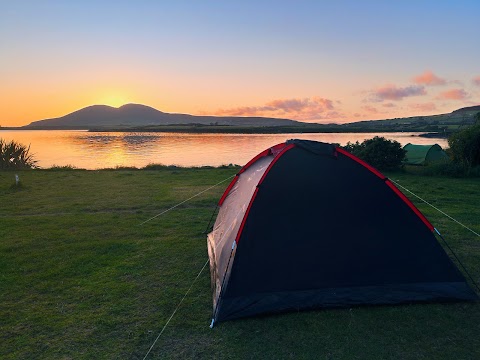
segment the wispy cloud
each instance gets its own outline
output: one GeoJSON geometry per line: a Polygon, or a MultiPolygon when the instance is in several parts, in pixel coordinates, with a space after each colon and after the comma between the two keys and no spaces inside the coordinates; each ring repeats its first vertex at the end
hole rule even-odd
{"type": "Polygon", "coordinates": [[[362,109],[363,110],[371,114],[377,114],[379,113],[378,109],[374,107],[369,105],[366,105],[361,107],[362,109]]]}
{"type": "Polygon", "coordinates": [[[372,101],[381,102],[386,100],[395,101],[400,101],[407,97],[415,96],[419,96],[426,95],[426,92],[424,86],[415,85],[404,87],[398,87],[394,85],[386,85],[376,89],[372,93],[373,97],[372,101]]]}
{"type": "Polygon", "coordinates": [[[214,112],[214,115],[225,116],[261,116],[282,117],[299,120],[333,119],[343,117],[343,115],[336,109],[332,100],[319,97],[312,97],[310,98],[277,99],[269,102],[262,106],[249,106],[224,109],[220,109],[214,112]]]}
{"type": "Polygon", "coordinates": [[[445,79],[441,78],[436,75],[431,71],[425,71],[424,73],[414,77],[413,80],[416,84],[420,85],[433,86],[445,85],[447,83],[445,79]]]}
{"type": "Polygon", "coordinates": [[[429,112],[437,110],[435,103],[431,102],[427,103],[422,103],[412,104],[410,107],[415,110],[418,111],[425,112],[429,112]]]}
{"type": "Polygon", "coordinates": [[[386,103],[381,105],[384,107],[389,108],[397,107],[396,106],[394,103],[386,103]]]}
{"type": "Polygon", "coordinates": [[[468,96],[467,92],[465,90],[461,89],[453,89],[443,92],[441,92],[437,97],[437,99],[446,100],[465,100],[468,96]]]}
{"type": "Polygon", "coordinates": [[[475,85],[480,86],[480,76],[477,76],[473,78],[472,81],[475,85]]]}

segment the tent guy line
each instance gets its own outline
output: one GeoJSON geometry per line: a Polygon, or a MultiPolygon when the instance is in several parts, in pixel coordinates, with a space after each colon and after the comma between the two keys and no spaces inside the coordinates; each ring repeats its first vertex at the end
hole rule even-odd
{"type": "Polygon", "coordinates": [[[237,175],[233,175],[229,177],[206,189],[177,204],[152,217],[139,224],[139,226],[141,226],[150,221],[174,209],[183,204],[200,195],[208,191],[225,182],[231,179],[237,175]]]}
{"type": "MultiPolygon", "coordinates": [[[[161,336],[168,325],[172,319],[191,290],[193,286],[202,273],[209,262],[208,258],[200,271],[192,282],[190,286],[167,321],[158,335],[149,349],[145,355],[143,359],[144,360],[146,359],[158,340],[161,336]]],[[[227,181],[231,179],[237,175],[233,175],[229,177],[206,189],[177,204],[162,212],[139,224],[140,226],[168,212],[187,202],[196,197],[206,192],[227,181]]]]}
{"type": "Polygon", "coordinates": [[[145,360],[166,328],[171,320],[172,319],[191,290],[193,286],[196,281],[200,276],[209,262],[209,258],[207,260],[198,274],[191,284],[187,291],[173,312],[156,338],[144,357],[143,360],[145,360]]]}
{"type": "Polygon", "coordinates": [[[479,292],[480,294],[480,288],[476,281],[473,278],[466,267],[461,261],[445,239],[439,231],[435,228],[434,229],[434,230],[443,241],[445,245],[450,251],[459,264],[463,269],[465,273],[469,278],[470,280],[479,292]]]}
{"type": "MultiPolygon", "coordinates": [[[[474,234],[480,237],[480,234],[476,233],[476,232],[460,222],[444,212],[428,202],[400,184],[392,179],[389,179],[395,184],[416,197],[439,212],[460,225],[474,234]]],[[[450,251],[469,278],[478,291],[480,292],[480,288],[476,281],[473,278],[469,272],[466,267],[461,261],[445,239],[437,229],[438,228],[434,228],[435,231],[443,241],[445,245],[450,251]]]]}
{"type": "Polygon", "coordinates": [[[424,199],[414,193],[397,182],[392,179],[390,179],[394,184],[400,187],[414,196],[428,205],[444,215],[453,221],[460,225],[474,234],[480,238],[480,234],[471,229],[454,218],[433,205],[424,199]]]}

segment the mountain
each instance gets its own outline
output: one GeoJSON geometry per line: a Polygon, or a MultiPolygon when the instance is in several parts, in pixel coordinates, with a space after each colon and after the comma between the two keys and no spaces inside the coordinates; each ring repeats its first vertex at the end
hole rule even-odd
{"type": "Polygon", "coordinates": [[[184,124],[221,125],[250,126],[250,127],[261,126],[291,126],[302,125],[303,123],[291,120],[285,119],[258,117],[227,117],[205,116],[197,116],[185,114],[175,114],[162,112],[158,110],[148,106],[136,104],[129,104],[116,108],[104,105],[95,105],[84,108],[61,117],[35,121],[26,126],[26,128],[60,128],[64,129],[73,128],[86,128],[119,127],[134,127],[164,125],[180,125],[184,124]]]}

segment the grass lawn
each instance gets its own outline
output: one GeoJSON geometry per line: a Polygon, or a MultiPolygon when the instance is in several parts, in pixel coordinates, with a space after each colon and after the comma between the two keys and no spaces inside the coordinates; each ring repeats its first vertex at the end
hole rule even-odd
{"type": "MultiPolygon", "coordinates": [[[[0,172],[0,359],[142,359],[208,258],[204,231],[211,214],[228,181],[167,213],[140,226],[147,219],[236,173],[237,169],[164,169],[157,170],[105,170],[99,171],[65,170],[60,171],[42,170],[18,172],[23,186],[14,188],[14,172],[0,172]]],[[[211,300],[209,271],[206,267],[151,352],[148,358],[209,359],[480,359],[480,304],[469,303],[366,307],[338,310],[321,310],[251,318],[222,323],[210,330],[211,300]]],[[[480,179],[451,179],[394,173],[391,178],[419,195],[480,234],[480,179]]],[[[480,284],[480,238],[410,196],[415,203],[442,233],[475,279],[480,284]]]]}

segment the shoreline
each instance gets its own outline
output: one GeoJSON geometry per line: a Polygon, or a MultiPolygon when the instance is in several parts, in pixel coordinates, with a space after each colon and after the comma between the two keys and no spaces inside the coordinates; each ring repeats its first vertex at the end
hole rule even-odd
{"type": "Polygon", "coordinates": [[[132,128],[102,128],[68,127],[36,127],[32,128],[20,127],[0,127],[0,133],[2,130],[9,131],[75,131],[98,132],[130,132],[141,133],[154,132],[177,133],[206,134],[271,134],[316,133],[320,134],[341,133],[347,134],[350,133],[354,134],[361,133],[425,133],[411,136],[446,139],[453,132],[438,132],[425,129],[387,128],[367,128],[363,127],[353,128],[346,128],[340,125],[338,126],[322,126],[322,128],[312,127],[259,127],[249,128],[245,127],[215,126],[176,126],[154,127],[150,128],[146,127],[132,128]]]}

